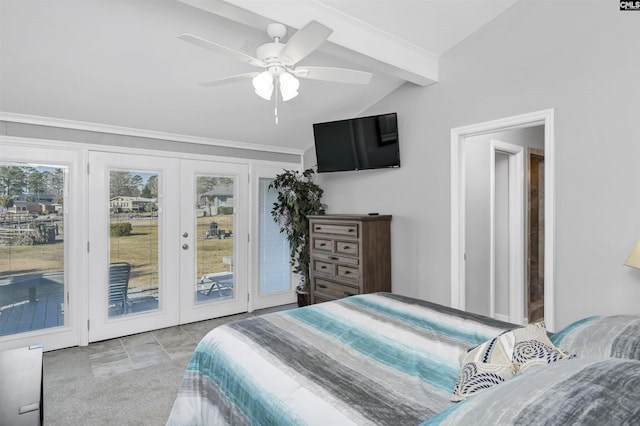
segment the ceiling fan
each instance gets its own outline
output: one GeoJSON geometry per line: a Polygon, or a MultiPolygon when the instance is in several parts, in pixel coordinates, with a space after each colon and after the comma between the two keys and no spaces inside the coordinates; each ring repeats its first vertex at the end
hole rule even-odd
{"type": "Polygon", "coordinates": [[[368,84],[372,77],[371,73],[357,70],[331,67],[303,66],[296,67],[296,64],[317,49],[329,36],[333,30],[316,21],[311,21],[291,36],[286,44],[281,41],[287,34],[287,27],[280,23],[270,23],[267,28],[267,33],[273,41],[258,46],[255,57],[203,38],[186,33],[179,35],[180,39],[212,51],[224,54],[250,64],[265,69],[261,72],[254,72],[236,75],[199,84],[203,86],[210,87],[248,79],[252,79],[255,93],[266,100],[270,100],[275,87],[279,88],[283,101],[287,101],[298,95],[299,82],[297,78],[301,78],[353,84],[368,84]]]}

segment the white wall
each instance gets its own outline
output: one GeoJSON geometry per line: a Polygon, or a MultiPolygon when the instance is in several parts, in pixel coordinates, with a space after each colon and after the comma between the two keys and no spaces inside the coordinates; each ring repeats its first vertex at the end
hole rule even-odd
{"type": "MultiPolygon", "coordinates": [[[[592,1],[549,1],[523,0],[472,36],[441,57],[440,83],[426,87],[405,84],[362,115],[398,111],[402,167],[398,169],[335,173],[319,176],[318,181],[324,189],[329,213],[366,212],[392,213],[393,288],[394,292],[450,304],[450,129],[457,127],[550,108],[555,109],[556,251],[556,329],[586,315],[640,312],[640,271],[621,265],[640,236],[640,128],[637,124],[640,101],[640,55],[636,54],[636,40],[640,39],[640,24],[637,13],[619,11],[616,2],[592,1]]],[[[306,154],[307,165],[314,165],[313,152],[306,154]]]]}

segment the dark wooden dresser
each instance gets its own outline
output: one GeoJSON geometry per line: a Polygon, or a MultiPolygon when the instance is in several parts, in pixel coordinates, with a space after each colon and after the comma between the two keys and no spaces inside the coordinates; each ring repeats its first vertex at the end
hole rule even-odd
{"type": "Polygon", "coordinates": [[[382,291],[391,292],[391,263],[390,230],[391,215],[319,215],[309,216],[311,257],[310,273],[311,283],[311,303],[318,303],[354,295],[382,291]]]}

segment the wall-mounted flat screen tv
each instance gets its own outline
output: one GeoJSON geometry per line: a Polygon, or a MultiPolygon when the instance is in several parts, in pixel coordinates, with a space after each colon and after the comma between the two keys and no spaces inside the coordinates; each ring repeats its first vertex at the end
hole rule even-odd
{"type": "Polygon", "coordinates": [[[379,115],[313,124],[318,173],[329,172],[370,169],[396,167],[400,167],[399,142],[396,112],[379,115]]]}

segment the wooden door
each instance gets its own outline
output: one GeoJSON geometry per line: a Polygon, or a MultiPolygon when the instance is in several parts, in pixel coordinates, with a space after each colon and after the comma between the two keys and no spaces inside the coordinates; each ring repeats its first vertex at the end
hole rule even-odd
{"type": "Polygon", "coordinates": [[[544,320],[544,197],[545,188],[544,183],[544,150],[529,148],[527,152],[527,269],[526,277],[527,287],[527,317],[529,323],[544,320]]]}

